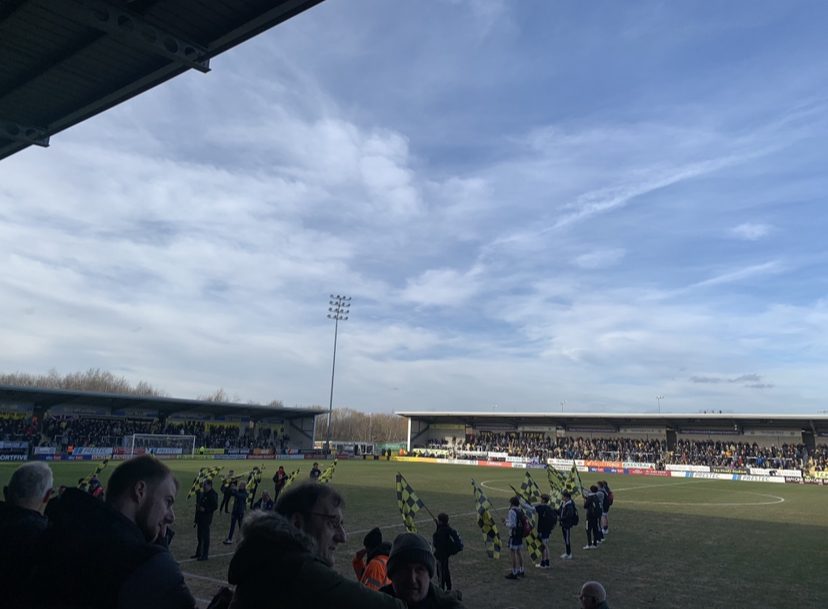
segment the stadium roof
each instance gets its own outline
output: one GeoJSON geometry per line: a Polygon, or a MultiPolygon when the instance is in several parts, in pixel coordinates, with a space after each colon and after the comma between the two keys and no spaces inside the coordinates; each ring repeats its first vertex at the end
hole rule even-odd
{"type": "Polygon", "coordinates": [[[814,432],[828,432],[828,414],[789,414],[763,413],[753,414],[731,413],[625,413],[521,412],[496,412],[479,411],[462,412],[405,411],[396,413],[397,415],[430,423],[445,423],[478,425],[487,423],[513,426],[524,425],[553,425],[565,428],[601,427],[609,429],[635,426],[686,429],[715,429],[739,427],[762,428],[796,428],[814,432]]]}
{"type": "Polygon", "coordinates": [[[301,418],[321,414],[323,410],[316,408],[291,408],[235,403],[148,396],[137,396],[108,393],[35,388],[4,385],[0,385],[0,407],[4,404],[25,404],[47,409],[60,405],[70,405],[108,408],[112,410],[125,409],[149,409],[156,410],[165,415],[193,413],[199,413],[217,416],[235,416],[248,417],[256,420],[270,417],[301,418]]]}
{"type": "Polygon", "coordinates": [[[191,69],[207,73],[211,58],[323,1],[321,0],[37,0],[3,0],[0,5],[0,47],[3,56],[0,65],[0,160],[33,144],[47,147],[50,136],[114,106],[191,69]]]}

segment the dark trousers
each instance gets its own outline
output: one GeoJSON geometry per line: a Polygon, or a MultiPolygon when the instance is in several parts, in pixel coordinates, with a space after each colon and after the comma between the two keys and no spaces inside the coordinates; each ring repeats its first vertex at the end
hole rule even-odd
{"type": "Polygon", "coordinates": [[[229,532],[227,539],[232,540],[236,525],[238,525],[240,529],[242,524],[244,513],[240,514],[232,513],[231,516],[231,524],[229,532]]]}
{"type": "Polygon", "coordinates": [[[452,590],[452,584],[449,563],[449,556],[437,557],[437,568],[439,585],[442,590],[452,590]]]}
{"type": "Polygon", "coordinates": [[[600,529],[600,517],[587,519],[587,545],[595,546],[602,537],[600,529]]]}
{"type": "Polygon", "coordinates": [[[203,523],[199,522],[197,525],[197,544],[196,555],[200,558],[206,559],[208,557],[210,542],[210,523],[203,523]]]}
{"type": "Polygon", "coordinates": [[[561,529],[565,547],[566,554],[571,554],[571,527],[562,527],[561,529]]]}
{"type": "Polygon", "coordinates": [[[218,511],[224,511],[224,513],[228,513],[228,509],[230,500],[233,494],[225,492],[220,506],[218,511]]]}

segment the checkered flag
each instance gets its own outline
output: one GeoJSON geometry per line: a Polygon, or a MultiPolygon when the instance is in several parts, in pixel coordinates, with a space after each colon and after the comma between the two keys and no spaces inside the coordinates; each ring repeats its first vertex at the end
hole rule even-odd
{"type": "Polygon", "coordinates": [[[579,473],[575,461],[573,461],[572,467],[566,480],[565,489],[567,491],[573,496],[582,494],[582,484],[579,473]]]}
{"type": "Polygon", "coordinates": [[[538,502],[542,493],[540,488],[536,482],[533,479],[528,471],[526,471],[524,480],[521,486],[521,493],[519,493],[528,503],[533,504],[538,502]]]}
{"type": "Polygon", "coordinates": [[[566,478],[557,470],[552,466],[550,465],[546,468],[548,480],[550,487],[550,495],[552,506],[557,510],[559,509],[563,501],[562,493],[566,485],[566,478]]]}
{"type": "Polygon", "coordinates": [[[472,478],[471,482],[474,492],[478,517],[477,523],[481,530],[487,555],[490,558],[499,559],[502,546],[500,538],[494,518],[492,514],[492,505],[479,485],[472,478]]]}
{"type": "Polygon", "coordinates": [[[253,505],[259,485],[262,479],[262,468],[257,467],[256,465],[248,475],[247,485],[248,495],[247,501],[249,508],[253,505]]]}
{"type": "Polygon", "coordinates": [[[396,492],[398,504],[403,520],[404,526],[408,532],[416,533],[417,529],[415,524],[414,517],[419,510],[426,507],[425,505],[405,478],[400,473],[396,473],[396,492]]]}
{"type": "Polygon", "coordinates": [[[300,468],[298,468],[287,477],[283,486],[281,490],[283,491],[295,481],[300,471],[300,468]]]}
{"type": "Polygon", "coordinates": [[[327,483],[331,481],[335,472],[337,461],[336,458],[333,463],[321,473],[317,481],[320,483],[327,483]]]}

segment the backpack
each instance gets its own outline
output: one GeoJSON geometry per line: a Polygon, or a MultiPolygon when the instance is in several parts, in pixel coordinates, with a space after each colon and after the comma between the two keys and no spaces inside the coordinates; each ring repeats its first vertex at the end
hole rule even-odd
{"type": "Polygon", "coordinates": [[[449,533],[449,556],[454,555],[462,551],[464,547],[462,540],[456,530],[451,529],[449,533]]]}
{"type": "Polygon", "coordinates": [[[517,528],[521,533],[521,537],[525,538],[532,534],[533,526],[531,519],[527,518],[523,511],[517,508],[513,508],[516,509],[517,521],[517,528]]]}
{"type": "Polygon", "coordinates": [[[577,508],[574,503],[572,504],[573,510],[571,521],[571,526],[574,527],[578,525],[579,523],[579,514],[577,508]]]}
{"type": "Polygon", "coordinates": [[[608,501],[608,505],[612,507],[614,500],[614,495],[612,491],[608,489],[606,490],[608,501]]]}
{"type": "Polygon", "coordinates": [[[538,519],[538,530],[543,532],[552,531],[557,523],[557,514],[555,510],[545,504],[537,507],[538,519]],[[540,509],[545,506],[548,509],[540,509]]]}

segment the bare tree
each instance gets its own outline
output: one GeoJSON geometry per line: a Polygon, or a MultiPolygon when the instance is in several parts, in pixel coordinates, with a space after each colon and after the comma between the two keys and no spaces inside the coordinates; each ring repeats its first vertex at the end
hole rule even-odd
{"type": "MultiPolygon", "coordinates": [[[[358,441],[378,443],[405,441],[407,431],[405,419],[396,415],[385,413],[365,413],[349,409],[334,409],[331,419],[331,426],[332,430],[331,439],[337,441],[358,441]]],[[[316,433],[316,440],[327,438],[327,415],[323,415],[317,418],[316,433]]]]}
{"type": "Polygon", "coordinates": [[[61,376],[53,368],[47,375],[35,375],[24,373],[14,373],[0,374],[0,384],[24,387],[51,389],[59,389],[77,391],[91,391],[105,393],[112,393],[141,396],[162,397],[168,395],[164,391],[156,388],[143,380],[134,385],[123,377],[117,377],[110,372],[92,368],[86,371],[71,373],[61,376]]]}

